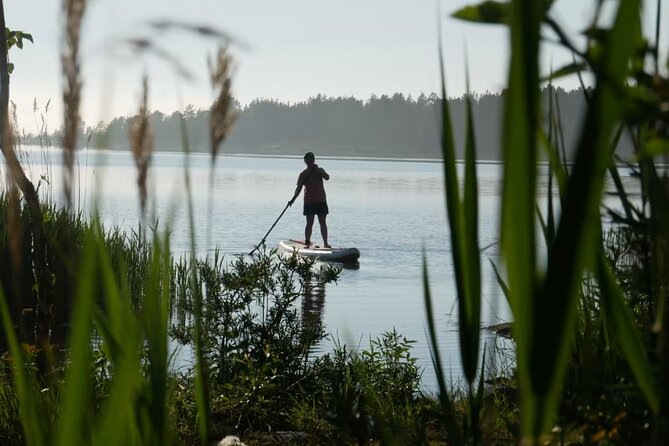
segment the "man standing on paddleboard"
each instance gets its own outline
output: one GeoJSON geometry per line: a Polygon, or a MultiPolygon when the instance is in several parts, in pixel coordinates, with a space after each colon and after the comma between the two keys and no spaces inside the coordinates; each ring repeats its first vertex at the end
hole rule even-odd
{"type": "Polygon", "coordinates": [[[329,211],[323,184],[323,180],[329,180],[329,174],[315,163],[315,155],[311,152],[307,152],[304,156],[304,161],[307,166],[305,170],[300,173],[297,182],[297,186],[293,197],[287,204],[291,206],[299,195],[303,187],[305,188],[303,215],[306,215],[305,238],[305,244],[307,247],[312,243],[310,242],[315,215],[317,215],[324,244],[324,247],[329,248],[326,218],[329,211]]]}

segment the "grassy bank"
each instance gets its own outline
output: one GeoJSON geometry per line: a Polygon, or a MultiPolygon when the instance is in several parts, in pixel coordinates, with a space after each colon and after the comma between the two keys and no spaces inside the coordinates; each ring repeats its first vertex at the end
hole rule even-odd
{"type": "MultiPolygon", "coordinates": [[[[463,20],[509,27],[511,51],[502,138],[504,171],[500,235],[502,263],[494,266],[514,316],[512,331],[517,361],[510,385],[514,393],[507,411],[517,423],[509,429],[515,441],[531,444],[550,442],[627,444],[630,440],[662,445],[667,437],[669,400],[665,378],[669,361],[666,291],[667,174],[654,164],[667,154],[667,73],[659,59],[660,1],[656,6],[657,20],[653,29],[642,30],[642,1],[620,1],[604,26],[604,2],[594,2],[594,16],[583,38],[568,35],[554,16],[554,2],[519,1],[485,2],[460,9],[453,14],[463,20]],[[580,77],[587,109],[573,147],[566,147],[558,94],[550,94],[547,113],[541,106],[540,93],[546,82],[550,93],[552,79],[570,75],[580,77]],[[640,202],[631,203],[616,170],[616,150],[623,136],[633,141],[636,172],[643,193],[640,202]],[[540,73],[540,62],[546,43],[551,40],[572,53],[574,62],[548,73],[540,73]],[[550,160],[549,188],[543,205],[538,200],[538,162],[544,156],[550,160]],[[603,206],[603,185],[608,175],[613,179],[622,212],[603,206]],[[630,272],[644,276],[644,283],[628,283],[630,272]],[[619,264],[614,254],[627,250],[626,263],[619,264]],[[582,73],[592,76],[592,87],[584,88],[582,73]],[[603,221],[618,227],[617,232],[603,231],[603,221]],[[574,163],[567,165],[568,153],[574,153],[574,163]]],[[[457,180],[452,120],[447,102],[442,102],[445,191],[458,296],[460,350],[467,380],[469,416],[464,424],[456,419],[458,401],[451,399],[442,377],[440,388],[442,413],[453,444],[490,441],[485,400],[485,362],[480,360],[481,255],[478,243],[478,198],[475,163],[477,150],[474,128],[477,124],[468,111],[465,173],[462,187],[457,180]]],[[[444,376],[439,367],[436,328],[429,328],[437,375],[444,376]]],[[[431,308],[430,292],[426,285],[426,305],[431,308]]],[[[447,97],[444,83],[441,97],[447,97]]]]}
{"type": "MultiPolygon", "coordinates": [[[[50,313],[51,334],[46,345],[37,344],[36,332],[27,325],[23,332],[9,322],[8,299],[2,298],[7,351],[0,362],[0,441],[4,444],[45,444],[63,436],[76,443],[129,443],[154,444],[162,441],[192,444],[203,441],[198,423],[204,412],[197,406],[197,367],[206,372],[208,438],[218,438],[235,433],[263,445],[277,433],[298,443],[363,441],[391,433],[399,438],[417,439],[426,435],[421,421],[434,408],[429,399],[420,395],[420,372],[410,351],[411,342],[392,330],[359,352],[339,344],[332,353],[313,357],[311,348],[326,335],[320,320],[300,311],[300,300],[319,298],[319,289],[339,276],[337,267],[315,268],[312,262],[297,258],[279,258],[275,252],[263,251],[251,258],[224,259],[216,253],[207,259],[172,258],[167,240],[156,235],[151,241],[132,231],[103,230],[96,220],[46,207],[43,214],[51,216],[47,231],[54,260],[47,263],[57,286],[59,311],[50,313]],[[198,335],[203,361],[193,368],[174,367],[168,344],[169,337],[193,348],[198,335]],[[195,317],[200,317],[201,329],[198,334],[195,317]],[[67,244],[67,252],[56,248],[67,244]]],[[[3,289],[2,296],[35,286],[35,275],[27,274],[24,282],[3,289]]],[[[0,212],[7,212],[8,200],[0,200],[0,212]]]]}

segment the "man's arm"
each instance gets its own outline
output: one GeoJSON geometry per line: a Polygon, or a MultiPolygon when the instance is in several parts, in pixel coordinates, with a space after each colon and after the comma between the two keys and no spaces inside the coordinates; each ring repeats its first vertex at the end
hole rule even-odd
{"type": "Polygon", "coordinates": [[[330,176],[329,175],[323,168],[319,168],[319,171],[322,178],[326,180],[329,180],[330,176]]]}
{"type": "Polygon", "coordinates": [[[289,206],[291,206],[299,195],[302,189],[303,185],[300,183],[299,182],[295,190],[294,195],[290,201],[288,203],[289,206]]]}

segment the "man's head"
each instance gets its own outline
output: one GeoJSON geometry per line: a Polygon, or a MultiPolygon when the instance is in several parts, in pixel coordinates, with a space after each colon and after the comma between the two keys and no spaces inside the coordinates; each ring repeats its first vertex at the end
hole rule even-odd
{"type": "Polygon", "coordinates": [[[315,161],[315,157],[313,153],[314,152],[307,152],[304,156],[304,161],[308,166],[312,165],[315,161]]]}

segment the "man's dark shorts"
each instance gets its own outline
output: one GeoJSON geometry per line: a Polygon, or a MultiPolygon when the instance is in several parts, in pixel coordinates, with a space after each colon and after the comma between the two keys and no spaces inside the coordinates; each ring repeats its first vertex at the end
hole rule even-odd
{"type": "Polygon", "coordinates": [[[327,202],[318,202],[316,203],[304,203],[303,211],[303,215],[307,216],[314,215],[321,215],[329,213],[327,202]]]}

